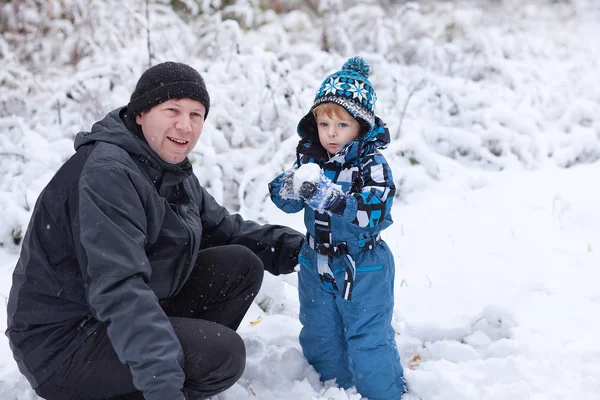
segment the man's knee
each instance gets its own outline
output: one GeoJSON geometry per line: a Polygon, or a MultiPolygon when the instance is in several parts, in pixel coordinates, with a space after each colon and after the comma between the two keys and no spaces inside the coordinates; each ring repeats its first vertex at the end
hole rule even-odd
{"type": "Polygon", "coordinates": [[[204,340],[190,340],[185,346],[186,360],[184,368],[186,375],[186,389],[189,394],[195,394],[190,398],[195,398],[201,394],[208,396],[226,390],[237,382],[244,372],[246,363],[246,350],[242,338],[234,331],[222,325],[215,324],[206,326],[205,332],[209,332],[204,340]]]}
{"type": "Polygon", "coordinates": [[[226,343],[226,345],[214,353],[214,359],[219,364],[216,369],[219,379],[225,386],[230,387],[241,377],[245,369],[246,361],[246,352],[245,345],[242,339],[235,331],[227,329],[227,332],[221,332],[225,339],[220,343],[226,343]]]}
{"type": "Polygon", "coordinates": [[[233,385],[242,375],[245,369],[246,361],[246,352],[245,345],[241,337],[236,333],[231,337],[230,347],[230,353],[231,361],[230,365],[231,379],[232,380],[231,385],[233,385]]]}
{"type": "Polygon", "coordinates": [[[262,283],[264,272],[264,266],[262,260],[252,251],[246,247],[241,245],[231,245],[231,250],[236,254],[240,270],[242,268],[241,275],[250,282],[253,282],[259,289],[262,283]]]}

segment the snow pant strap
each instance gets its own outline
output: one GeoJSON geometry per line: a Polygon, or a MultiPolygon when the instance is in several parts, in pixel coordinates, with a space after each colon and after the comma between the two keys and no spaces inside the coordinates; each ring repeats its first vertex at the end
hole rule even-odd
{"type": "Polygon", "coordinates": [[[365,239],[361,239],[357,241],[357,244],[360,249],[364,251],[366,250],[370,250],[377,246],[381,240],[381,236],[382,235],[378,234],[365,239]]]}
{"type": "Polygon", "coordinates": [[[350,301],[352,298],[352,292],[355,279],[356,270],[355,263],[354,259],[347,252],[343,257],[345,257],[346,265],[346,269],[345,276],[344,285],[342,293],[342,297],[346,300],[350,301]]]}
{"type": "Polygon", "coordinates": [[[307,241],[310,248],[314,250],[320,255],[332,257],[337,257],[347,253],[348,249],[346,243],[342,242],[337,244],[323,243],[318,243],[312,235],[307,234],[307,241]]]}
{"type": "Polygon", "coordinates": [[[325,255],[319,254],[317,256],[317,264],[318,272],[320,279],[323,284],[327,286],[334,291],[339,292],[339,290],[335,281],[334,275],[329,264],[329,257],[325,255]]]}
{"type": "MultiPolygon", "coordinates": [[[[329,259],[335,257],[343,257],[345,265],[345,275],[344,284],[341,293],[343,298],[350,301],[352,298],[352,292],[356,274],[356,266],[353,257],[349,254],[347,244],[343,242],[335,244],[323,243],[317,243],[312,235],[307,235],[307,242],[310,248],[317,252],[318,267],[318,271],[321,281],[327,286],[339,292],[335,280],[334,276],[329,264],[329,259]]],[[[371,250],[380,243],[382,237],[378,234],[370,238],[358,240],[357,245],[363,251],[371,250]]]]}
{"type": "MultiPolygon", "coordinates": [[[[337,257],[348,253],[348,246],[346,242],[342,242],[334,244],[317,242],[313,236],[307,233],[307,242],[310,248],[319,254],[325,255],[333,257],[337,257]]],[[[362,239],[357,240],[355,244],[359,249],[361,251],[366,251],[371,250],[381,243],[381,235],[377,233],[377,235],[362,239]]]]}

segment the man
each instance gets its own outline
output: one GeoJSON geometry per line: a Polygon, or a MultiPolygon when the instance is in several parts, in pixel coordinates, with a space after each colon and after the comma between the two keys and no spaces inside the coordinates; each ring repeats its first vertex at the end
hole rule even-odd
{"type": "Polygon", "coordinates": [[[39,396],[48,400],[91,399],[134,399],[162,400],[205,399],[230,387],[240,378],[245,366],[245,346],[235,331],[260,287],[264,268],[274,274],[294,272],[303,234],[281,226],[256,224],[229,213],[200,186],[187,157],[198,141],[211,104],[201,74],[185,64],[168,62],[149,68],[139,80],[127,106],[113,111],[92,127],[91,132],[79,133],[75,142],[76,153],[62,166],[40,195],[33,212],[14,274],[8,305],[8,338],[17,364],[39,396]]]}

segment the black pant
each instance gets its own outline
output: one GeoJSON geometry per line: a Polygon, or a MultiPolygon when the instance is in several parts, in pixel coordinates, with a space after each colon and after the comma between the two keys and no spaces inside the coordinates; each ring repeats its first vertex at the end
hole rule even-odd
{"type": "MultiPolygon", "coordinates": [[[[245,247],[237,245],[228,245],[202,250],[199,255],[198,261],[192,274],[178,295],[161,303],[172,323],[184,352],[185,389],[189,400],[204,399],[221,392],[232,386],[244,372],[246,355],[243,341],[235,331],[258,292],[263,279],[263,264],[257,256],[245,247]]],[[[45,382],[35,390],[38,395],[47,400],[122,399],[134,400],[143,399],[143,395],[134,387],[129,369],[120,362],[107,336],[106,327],[102,326],[96,330],[76,352],[45,382]]]]}

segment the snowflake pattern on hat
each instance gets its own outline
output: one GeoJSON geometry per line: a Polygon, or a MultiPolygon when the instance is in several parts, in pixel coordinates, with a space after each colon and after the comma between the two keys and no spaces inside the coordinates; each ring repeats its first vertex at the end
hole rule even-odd
{"type": "Polygon", "coordinates": [[[325,102],[332,102],[342,106],[355,118],[364,120],[372,128],[375,122],[375,116],[374,109],[376,101],[376,95],[372,85],[368,79],[370,71],[370,66],[367,61],[360,57],[356,56],[346,61],[340,70],[328,76],[323,82],[315,98],[312,109],[325,102]]]}

